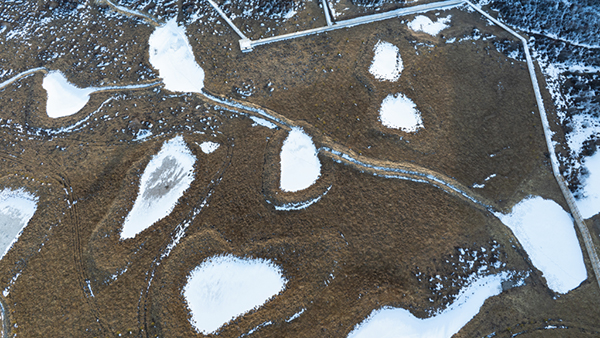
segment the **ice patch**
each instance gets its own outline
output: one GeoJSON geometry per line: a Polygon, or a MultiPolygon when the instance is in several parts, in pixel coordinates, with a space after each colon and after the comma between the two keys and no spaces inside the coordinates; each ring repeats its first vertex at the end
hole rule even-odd
{"type": "Polygon", "coordinates": [[[174,208],[178,200],[190,185],[194,178],[194,171],[193,167],[196,159],[187,146],[182,136],[177,136],[164,143],[158,154],[154,155],[143,172],[140,182],[140,189],[132,209],[126,217],[121,234],[121,239],[132,238],[156,222],[167,216],[174,208]]]}
{"type": "Polygon", "coordinates": [[[38,198],[35,196],[21,189],[17,190],[6,189],[0,191],[0,259],[2,259],[21,235],[22,231],[31,219],[37,208],[38,198]]]}
{"type": "Polygon", "coordinates": [[[587,277],[587,273],[578,239],[570,215],[566,212],[554,201],[535,196],[523,200],[514,206],[510,214],[505,215],[496,212],[496,216],[511,229],[529,256],[534,266],[542,272],[550,289],[558,293],[566,293],[580,285],[587,277]]]}
{"type": "Polygon", "coordinates": [[[450,23],[451,15],[444,18],[440,18],[435,22],[434,22],[426,16],[418,15],[412,21],[408,23],[408,27],[412,30],[416,32],[420,31],[428,34],[433,36],[437,36],[441,31],[449,27],[448,23],[450,23]]]}
{"type": "Polygon", "coordinates": [[[258,125],[266,127],[270,129],[274,129],[278,126],[273,123],[264,119],[254,116],[250,116],[250,117],[254,123],[252,125],[253,127],[258,125]]]}
{"type": "Polygon", "coordinates": [[[385,338],[448,338],[455,334],[479,312],[481,307],[488,298],[500,294],[502,290],[502,282],[508,278],[508,273],[504,272],[499,274],[483,277],[474,281],[467,287],[462,289],[454,303],[446,309],[430,318],[422,319],[415,317],[406,309],[386,307],[375,311],[364,321],[358,325],[354,329],[347,337],[352,338],[372,337],[385,338]]]}
{"type": "Polygon", "coordinates": [[[220,144],[218,143],[207,141],[206,141],[200,144],[201,151],[202,150],[205,154],[209,154],[213,152],[219,148],[220,144]]]}
{"type": "Polygon", "coordinates": [[[590,218],[600,212],[600,148],[595,154],[584,159],[583,164],[589,175],[582,180],[581,198],[577,199],[576,203],[584,219],[590,218]]]}
{"type": "Polygon", "coordinates": [[[162,26],[156,28],[149,38],[149,61],[153,67],[159,71],[159,76],[164,79],[165,89],[176,92],[201,92],[203,87],[204,75],[203,69],[197,64],[191,47],[185,34],[185,28],[178,26],[175,17],[162,26]]]}
{"type": "Polygon", "coordinates": [[[76,113],[84,107],[90,99],[90,94],[95,90],[92,88],[79,88],[69,82],[65,76],[60,71],[51,71],[43,78],[42,87],[47,91],[47,108],[46,110],[49,117],[56,118],[72,115],[76,113]]]}
{"type": "Polygon", "coordinates": [[[312,140],[301,128],[293,127],[289,133],[283,144],[280,156],[281,160],[281,169],[280,188],[284,191],[289,192],[293,192],[305,189],[311,186],[320,176],[321,164],[317,156],[317,150],[312,140]]]}
{"type": "Polygon", "coordinates": [[[183,293],[191,312],[191,323],[196,330],[203,334],[213,334],[222,326],[232,319],[266,303],[271,298],[283,290],[287,281],[282,275],[281,269],[268,260],[260,259],[243,259],[230,255],[211,257],[202,263],[191,272],[183,289],[183,293]]]}
{"type": "Polygon", "coordinates": [[[423,127],[420,113],[416,108],[416,104],[410,99],[403,94],[399,93],[394,95],[392,94],[388,95],[383,101],[381,105],[379,118],[383,125],[389,128],[399,129],[405,132],[414,132],[423,127]]]}
{"type": "Polygon", "coordinates": [[[383,41],[379,41],[374,48],[374,56],[369,71],[375,78],[381,81],[385,80],[390,81],[397,81],[399,78],[403,69],[403,62],[400,55],[398,47],[387,42],[383,41]]]}

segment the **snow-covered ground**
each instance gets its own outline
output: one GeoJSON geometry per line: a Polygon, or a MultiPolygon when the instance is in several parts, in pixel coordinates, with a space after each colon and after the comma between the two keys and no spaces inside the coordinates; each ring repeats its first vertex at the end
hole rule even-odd
{"type": "Polygon", "coordinates": [[[386,307],[375,311],[362,323],[356,326],[348,336],[350,338],[370,338],[374,337],[381,338],[409,338],[449,338],[456,333],[465,325],[479,312],[481,307],[488,298],[500,294],[502,290],[502,282],[508,279],[510,275],[506,272],[482,277],[472,282],[469,286],[462,289],[457,298],[448,308],[429,318],[421,319],[414,316],[407,309],[386,307]]]}
{"type": "Polygon", "coordinates": [[[280,187],[283,191],[290,192],[300,191],[309,187],[320,177],[321,164],[317,156],[317,150],[311,138],[301,128],[295,127],[290,130],[288,137],[284,141],[280,155],[281,165],[281,170],[280,187]]]}
{"type": "Polygon", "coordinates": [[[398,47],[388,42],[380,41],[374,46],[374,56],[369,71],[375,78],[381,81],[397,81],[399,78],[403,69],[403,62],[398,47]]]}
{"type": "Polygon", "coordinates": [[[283,276],[280,268],[268,260],[240,258],[230,255],[212,257],[202,263],[191,272],[183,289],[183,293],[191,313],[191,323],[196,330],[203,334],[215,333],[218,329],[232,319],[266,303],[271,298],[283,290],[287,281],[283,276]]]}
{"type": "Polygon", "coordinates": [[[450,15],[444,18],[439,18],[434,22],[426,16],[422,15],[417,15],[412,21],[408,23],[408,27],[412,30],[416,32],[423,32],[433,36],[437,36],[441,31],[449,27],[449,23],[451,19],[450,15]]]}
{"type": "Polygon", "coordinates": [[[600,212],[600,151],[596,151],[594,155],[588,157],[583,160],[583,166],[586,168],[588,175],[582,179],[583,186],[581,190],[580,198],[576,200],[577,207],[579,208],[581,215],[585,218],[589,218],[600,212]]]}
{"type": "Polygon", "coordinates": [[[50,118],[57,118],[72,115],[76,113],[84,107],[90,99],[90,94],[95,90],[92,88],[79,88],[69,82],[65,76],[60,71],[51,71],[44,77],[42,85],[47,93],[47,113],[50,118]]]}
{"type": "Polygon", "coordinates": [[[179,199],[189,187],[194,178],[194,165],[196,159],[187,146],[182,136],[177,136],[165,142],[159,152],[153,156],[143,172],[140,182],[139,192],[132,209],[126,217],[121,234],[121,239],[132,238],[156,222],[170,214],[179,199]]]}
{"type": "Polygon", "coordinates": [[[496,216],[511,229],[527,253],[534,266],[542,272],[550,289],[558,293],[566,293],[580,285],[587,277],[587,273],[578,239],[574,227],[573,221],[569,214],[559,205],[554,201],[535,196],[523,200],[514,206],[510,214],[497,213],[496,216]]]}
{"type": "Polygon", "coordinates": [[[382,102],[379,113],[381,114],[379,118],[383,125],[389,128],[399,129],[405,132],[414,132],[423,127],[420,113],[416,108],[416,104],[402,93],[388,95],[382,102]]]}
{"type": "Polygon", "coordinates": [[[6,189],[0,191],[0,259],[3,258],[17,240],[23,230],[37,209],[38,198],[35,196],[21,189],[17,190],[6,189]]]}
{"type": "Polygon", "coordinates": [[[213,152],[219,148],[220,146],[220,144],[215,142],[207,141],[206,141],[200,144],[201,151],[202,150],[205,154],[209,154],[213,152]]]}
{"type": "Polygon", "coordinates": [[[204,71],[197,63],[185,32],[185,28],[177,25],[176,19],[174,18],[166,22],[167,23],[162,26],[156,28],[149,38],[149,61],[152,66],[159,71],[159,76],[164,79],[165,89],[176,92],[201,92],[204,80],[204,71]]]}

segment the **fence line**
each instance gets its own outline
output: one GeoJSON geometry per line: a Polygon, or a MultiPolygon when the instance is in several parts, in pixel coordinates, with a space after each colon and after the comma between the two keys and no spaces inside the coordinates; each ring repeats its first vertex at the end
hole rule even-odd
{"type": "Polygon", "coordinates": [[[582,237],[586,250],[590,260],[595,277],[600,288],[600,262],[589,230],[576,204],[573,196],[560,172],[559,164],[552,141],[552,133],[541,94],[535,71],[535,67],[533,63],[528,44],[526,39],[469,1],[465,1],[469,6],[497,25],[516,37],[522,42],[524,49],[530,76],[542,124],[547,146],[551,159],[551,164],[554,176],[560,188],[582,237]]]}

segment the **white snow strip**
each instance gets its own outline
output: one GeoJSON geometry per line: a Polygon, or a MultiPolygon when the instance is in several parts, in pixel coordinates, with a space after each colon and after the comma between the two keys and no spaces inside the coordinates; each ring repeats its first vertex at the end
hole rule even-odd
{"type": "Polygon", "coordinates": [[[288,323],[300,317],[300,315],[302,315],[306,309],[304,308],[301,309],[301,310],[297,312],[287,319],[286,320],[288,323]]]}
{"type": "Polygon", "coordinates": [[[273,123],[264,119],[254,116],[250,116],[254,123],[252,125],[253,127],[258,125],[266,127],[270,129],[274,129],[278,126],[273,123]]]}
{"type": "Polygon", "coordinates": [[[282,270],[267,259],[244,259],[229,255],[212,257],[202,263],[191,272],[183,289],[183,293],[191,313],[191,325],[201,334],[213,334],[222,326],[232,319],[242,315],[251,310],[261,306],[284,289],[287,280],[282,276],[282,270]]]}
{"type": "Polygon", "coordinates": [[[286,211],[299,210],[304,209],[317,202],[324,196],[328,193],[332,186],[330,186],[323,194],[313,199],[307,201],[291,203],[287,203],[281,206],[275,206],[275,209],[279,211],[286,211]]]}
{"type": "Polygon", "coordinates": [[[415,317],[407,309],[386,307],[375,311],[362,323],[356,326],[348,336],[350,338],[369,338],[373,337],[384,338],[449,338],[456,333],[474,317],[479,313],[481,307],[488,298],[500,294],[502,290],[501,283],[509,277],[507,271],[499,274],[483,277],[474,281],[467,287],[461,290],[456,300],[448,308],[432,317],[423,319],[415,317]]]}
{"type": "Polygon", "coordinates": [[[87,103],[89,101],[90,95],[94,90],[93,88],[79,88],[69,82],[65,76],[60,71],[50,71],[43,79],[42,87],[47,91],[47,101],[46,110],[49,117],[56,118],[72,115],[76,113],[84,107],[87,103]]]}
{"type": "Polygon", "coordinates": [[[202,150],[205,154],[209,154],[213,152],[219,148],[220,144],[215,142],[207,141],[206,141],[200,144],[201,151],[202,150]]]}
{"type": "Polygon", "coordinates": [[[132,209],[126,217],[121,234],[121,239],[132,238],[156,222],[167,216],[174,208],[178,200],[190,185],[194,178],[194,165],[196,159],[187,146],[182,136],[177,136],[164,143],[161,149],[150,161],[143,172],[140,182],[140,189],[132,209]]]}
{"type": "Polygon", "coordinates": [[[420,113],[416,108],[416,104],[402,93],[388,95],[382,102],[380,110],[380,116],[379,118],[383,125],[389,128],[399,129],[405,132],[414,132],[423,127],[420,113]]]}
{"type": "Polygon", "coordinates": [[[312,140],[301,128],[293,127],[289,133],[283,144],[280,156],[281,162],[281,171],[280,186],[283,191],[289,192],[293,192],[305,189],[311,186],[320,176],[321,164],[317,156],[317,150],[312,140]]]}
{"type": "Polygon", "coordinates": [[[573,221],[569,214],[562,209],[556,202],[535,196],[523,200],[514,206],[510,214],[505,215],[496,212],[496,216],[511,229],[529,256],[534,266],[542,272],[550,289],[558,293],[566,293],[580,285],[587,277],[587,273],[578,239],[573,225],[573,221]]]}
{"type": "Polygon", "coordinates": [[[203,87],[204,75],[203,69],[197,64],[191,47],[185,34],[185,28],[177,25],[176,19],[174,18],[167,22],[162,26],[156,28],[149,38],[149,61],[152,66],[159,71],[159,75],[164,79],[165,89],[175,92],[196,92],[200,93],[203,87]]]}
{"type": "Polygon", "coordinates": [[[398,47],[390,43],[383,41],[378,41],[374,48],[374,56],[369,71],[375,78],[381,81],[397,81],[399,78],[403,69],[403,62],[400,55],[398,47]]]}
{"type": "Polygon", "coordinates": [[[0,84],[0,90],[11,84],[16,81],[22,78],[33,74],[39,71],[45,71],[47,70],[43,67],[37,67],[39,68],[34,68],[23,72],[18,74],[7,80],[1,83],[0,84]]]}
{"type": "Polygon", "coordinates": [[[600,212],[600,149],[598,149],[595,154],[583,160],[583,165],[589,174],[582,181],[582,197],[576,200],[577,205],[583,218],[585,219],[590,218],[600,212]]]}
{"type": "Polygon", "coordinates": [[[37,209],[38,198],[22,189],[14,190],[7,188],[0,192],[0,259],[2,259],[17,240],[37,209]]]}
{"type": "Polygon", "coordinates": [[[420,31],[428,34],[433,36],[437,36],[441,31],[449,27],[448,23],[450,23],[451,15],[444,18],[440,18],[435,22],[434,22],[426,16],[422,15],[417,15],[412,21],[408,23],[408,27],[412,30],[416,32],[420,31]]]}

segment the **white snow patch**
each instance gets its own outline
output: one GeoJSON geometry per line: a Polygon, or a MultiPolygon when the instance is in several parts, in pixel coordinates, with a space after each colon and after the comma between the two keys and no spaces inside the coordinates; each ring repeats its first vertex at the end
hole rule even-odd
{"type": "Polygon", "coordinates": [[[209,154],[213,152],[219,148],[220,144],[215,142],[207,141],[206,141],[200,144],[201,151],[202,150],[205,154],[209,154]]]}
{"type": "Polygon", "coordinates": [[[348,337],[355,338],[369,337],[388,338],[449,338],[456,333],[465,325],[479,312],[481,307],[488,298],[500,294],[502,290],[502,282],[508,278],[508,273],[504,272],[499,274],[483,277],[474,281],[467,287],[462,289],[454,303],[444,310],[430,318],[422,319],[415,317],[406,309],[386,307],[375,311],[364,321],[355,327],[348,337]]]}
{"type": "Polygon", "coordinates": [[[390,81],[397,81],[399,78],[403,69],[403,64],[398,47],[390,43],[383,41],[378,41],[374,48],[374,56],[369,71],[375,78],[381,81],[385,80],[390,81]]]}
{"type": "Polygon", "coordinates": [[[379,118],[383,125],[389,128],[398,129],[407,132],[414,132],[423,127],[420,113],[416,108],[416,104],[402,93],[388,95],[383,101],[381,105],[379,118]]]}
{"type": "Polygon", "coordinates": [[[159,71],[159,75],[164,79],[165,89],[176,92],[201,92],[205,75],[203,69],[197,64],[191,47],[185,34],[185,28],[177,25],[176,19],[173,18],[161,26],[156,28],[149,38],[149,61],[153,67],[159,71]]]}
{"type": "Polygon", "coordinates": [[[250,116],[250,117],[254,123],[252,125],[253,127],[258,125],[266,127],[270,129],[274,129],[278,126],[273,123],[264,119],[254,116],[250,116]]]}
{"type": "Polygon", "coordinates": [[[47,106],[46,110],[49,117],[56,118],[72,115],[76,113],[84,107],[87,103],[89,101],[90,95],[95,90],[92,88],[79,88],[69,82],[65,76],[59,71],[51,71],[43,78],[42,87],[47,91],[47,106]]]}
{"type": "Polygon", "coordinates": [[[577,287],[587,278],[587,273],[578,239],[570,215],[566,212],[554,201],[535,196],[523,200],[514,206],[510,214],[505,215],[496,212],[496,216],[511,229],[529,256],[534,266],[542,272],[550,289],[556,292],[564,294],[577,287]]]}
{"type": "Polygon", "coordinates": [[[289,192],[293,192],[305,189],[311,186],[320,176],[321,164],[317,156],[317,150],[311,138],[301,128],[293,127],[289,133],[283,144],[280,156],[281,162],[281,169],[280,188],[284,191],[289,192]]]}
{"type": "Polygon", "coordinates": [[[589,175],[583,179],[581,191],[582,193],[582,197],[575,201],[581,213],[583,218],[590,218],[600,212],[600,149],[598,149],[595,154],[584,159],[582,164],[586,169],[589,175]]]}
{"type": "Polygon", "coordinates": [[[275,206],[275,209],[279,211],[286,211],[299,210],[304,209],[317,202],[324,196],[328,193],[332,186],[330,186],[323,194],[313,199],[307,201],[297,202],[293,202],[284,204],[281,206],[275,206]]]}
{"type": "Polygon", "coordinates": [[[271,298],[283,290],[287,281],[282,275],[281,269],[268,260],[262,259],[244,259],[229,255],[212,257],[202,263],[191,272],[183,289],[183,293],[192,315],[191,323],[196,330],[203,334],[213,334],[222,326],[232,319],[266,303],[271,298]]]}
{"type": "Polygon", "coordinates": [[[143,172],[140,182],[140,189],[132,209],[126,217],[121,234],[121,239],[132,238],[156,222],[170,214],[180,198],[190,185],[194,178],[194,172],[193,167],[196,159],[187,146],[182,136],[177,136],[164,143],[158,154],[154,155],[143,172]]]}
{"type": "Polygon", "coordinates": [[[420,31],[428,34],[433,36],[437,36],[441,31],[449,27],[448,23],[450,23],[451,15],[444,18],[440,18],[435,22],[434,22],[426,16],[422,15],[417,15],[412,21],[408,23],[408,27],[412,30],[416,32],[420,31]]]}
{"type": "Polygon", "coordinates": [[[22,189],[14,190],[7,188],[0,192],[0,259],[2,259],[21,235],[22,231],[31,219],[37,208],[38,198],[22,189]]]}

